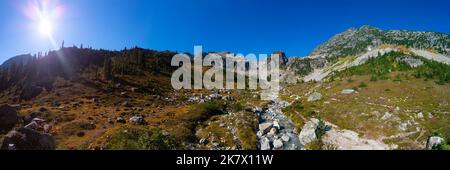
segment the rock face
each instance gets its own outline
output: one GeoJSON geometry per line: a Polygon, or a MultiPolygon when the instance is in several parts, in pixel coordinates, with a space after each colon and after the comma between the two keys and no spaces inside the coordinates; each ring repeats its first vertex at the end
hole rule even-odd
{"type": "Polygon", "coordinates": [[[287,65],[287,71],[295,74],[301,76],[305,76],[311,73],[316,69],[320,69],[326,66],[327,62],[327,60],[323,57],[317,57],[313,58],[309,57],[304,58],[300,57],[291,57],[287,65]]]}
{"type": "Polygon", "coordinates": [[[444,142],[444,139],[440,137],[436,136],[433,136],[428,139],[426,148],[429,150],[435,149],[437,149],[435,148],[444,142]]]}
{"type": "Polygon", "coordinates": [[[306,145],[313,141],[317,139],[316,133],[315,132],[318,126],[319,120],[313,118],[304,125],[298,137],[300,142],[302,145],[306,145]]]}
{"type": "Polygon", "coordinates": [[[318,93],[319,92],[315,92],[313,93],[308,97],[307,101],[311,102],[314,101],[320,100],[322,98],[322,94],[318,93]]]}
{"type": "Polygon", "coordinates": [[[331,149],[342,150],[389,150],[390,148],[388,145],[380,141],[368,139],[363,138],[359,137],[359,134],[353,131],[343,129],[333,128],[325,134],[322,138],[323,143],[334,148],[331,149]]]}
{"type": "MultiPolygon", "coordinates": [[[[295,83],[295,80],[301,80],[306,82],[311,81],[321,81],[334,72],[338,72],[350,67],[360,65],[366,62],[371,58],[381,56],[389,52],[396,51],[403,52],[398,46],[407,46],[410,51],[417,56],[421,56],[427,59],[443,63],[450,64],[450,52],[448,43],[450,40],[450,36],[444,33],[417,31],[389,30],[383,30],[370,26],[363,26],[359,28],[351,28],[346,31],[336,35],[323,44],[317,47],[306,57],[290,57],[286,71],[286,76],[283,80],[290,83],[295,83]],[[389,43],[389,47],[382,46],[389,43]],[[425,50],[426,49],[433,49],[433,51],[425,50]]],[[[424,60],[411,57],[411,53],[403,53],[406,55],[400,59],[412,67],[417,67],[424,64],[424,60]]]]}
{"type": "Polygon", "coordinates": [[[55,148],[55,141],[53,137],[49,134],[44,134],[30,129],[24,128],[20,128],[9,132],[4,139],[1,148],[3,150],[8,150],[12,149],[19,150],[54,150],[55,148]]]}
{"type": "Polygon", "coordinates": [[[445,51],[448,46],[449,36],[443,33],[416,31],[390,30],[385,31],[371,26],[363,26],[359,28],[352,28],[342,33],[336,35],[325,43],[313,50],[313,52],[309,55],[315,55],[331,57],[338,57],[359,54],[371,49],[370,47],[377,47],[383,44],[403,45],[407,45],[408,43],[413,44],[412,48],[426,48],[433,47],[438,49],[438,51],[445,51]]]}
{"type": "Polygon", "coordinates": [[[407,55],[400,58],[395,59],[398,61],[407,63],[408,65],[414,68],[419,66],[422,65],[423,65],[423,61],[419,59],[414,58],[411,56],[407,55]]]}
{"type": "Polygon", "coordinates": [[[0,106],[0,133],[3,131],[7,131],[11,129],[17,124],[18,120],[16,109],[8,105],[4,105],[0,106]]]}

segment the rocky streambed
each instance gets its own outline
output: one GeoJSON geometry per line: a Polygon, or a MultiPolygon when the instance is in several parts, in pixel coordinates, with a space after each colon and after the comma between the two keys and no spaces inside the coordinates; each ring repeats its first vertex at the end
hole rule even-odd
{"type": "Polygon", "coordinates": [[[259,117],[259,126],[257,134],[258,140],[258,149],[263,150],[295,150],[304,149],[304,146],[300,142],[298,136],[298,131],[295,127],[293,122],[282,112],[282,109],[290,105],[287,101],[281,101],[277,99],[273,99],[271,104],[263,108],[256,108],[255,111],[259,117]]]}

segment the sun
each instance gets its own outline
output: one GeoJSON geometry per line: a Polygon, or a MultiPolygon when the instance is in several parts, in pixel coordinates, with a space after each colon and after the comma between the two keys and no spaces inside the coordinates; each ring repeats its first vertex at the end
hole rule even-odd
{"type": "Polygon", "coordinates": [[[39,30],[41,34],[47,36],[51,36],[53,31],[53,24],[49,20],[45,18],[41,18],[39,22],[39,30]]]}

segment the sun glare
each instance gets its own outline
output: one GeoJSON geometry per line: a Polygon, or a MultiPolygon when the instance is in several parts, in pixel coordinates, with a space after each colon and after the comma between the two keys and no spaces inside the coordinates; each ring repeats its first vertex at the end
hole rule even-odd
{"type": "Polygon", "coordinates": [[[41,36],[42,40],[49,41],[57,49],[57,44],[54,36],[58,30],[57,27],[62,15],[63,11],[63,6],[59,2],[59,0],[26,0],[27,4],[24,7],[24,13],[26,17],[30,19],[30,31],[36,32],[37,34],[41,36]]]}
{"type": "Polygon", "coordinates": [[[48,20],[44,18],[43,17],[40,21],[39,30],[41,34],[47,36],[51,36],[52,34],[53,28],[52,23],[48,20]]]}

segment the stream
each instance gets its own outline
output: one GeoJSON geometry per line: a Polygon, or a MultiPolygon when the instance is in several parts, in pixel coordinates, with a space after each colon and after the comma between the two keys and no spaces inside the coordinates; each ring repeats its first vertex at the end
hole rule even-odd
{"type": "Polygon", "coordinates": [[[297,132],[295,129],[294,123],[282,112],[282,109],[290,105],[288,102],[279,100],[278,98],[273,98],[272,103],[265,107],[256,111],[259,117],[259,123],[260,125],[257,134],[259,142],[258,143],[258,149],[263,150],[301,150],[305,147],[300,143],[297,132]],[[263,127],[266,129],[259,129],[263,127]],[[271,125],[269,126],[263,126],[265,125],[271,125]]]}

